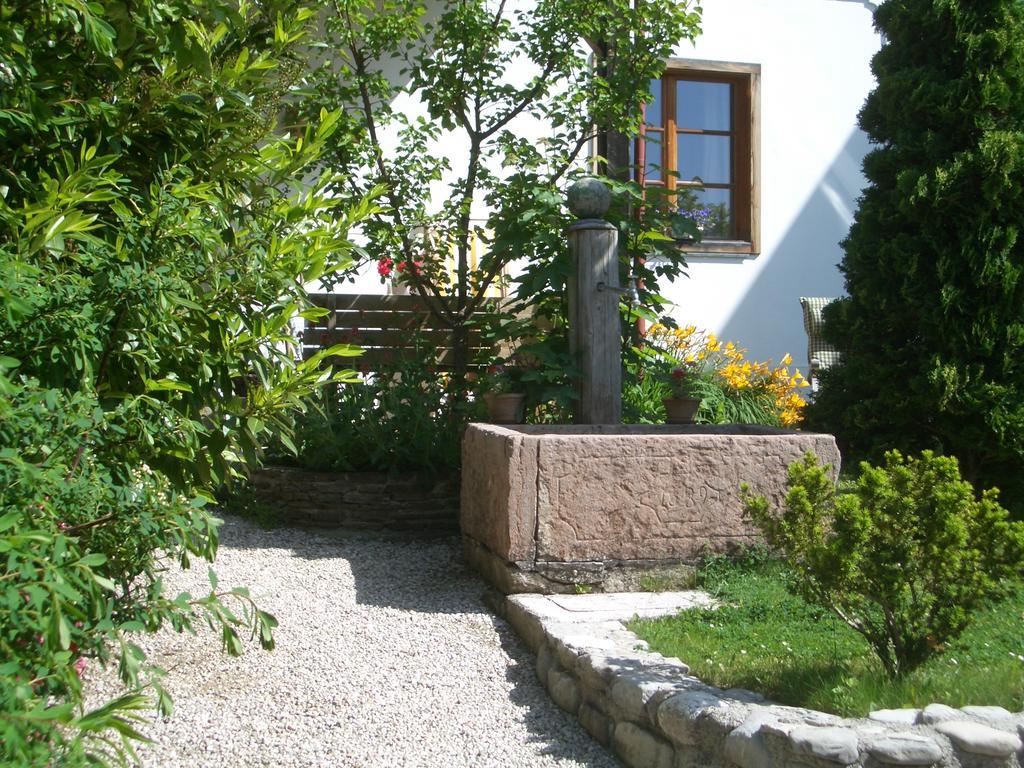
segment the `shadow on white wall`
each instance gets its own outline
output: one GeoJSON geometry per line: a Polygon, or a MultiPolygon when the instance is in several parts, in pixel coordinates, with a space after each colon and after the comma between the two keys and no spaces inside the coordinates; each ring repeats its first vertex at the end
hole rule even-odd
{"type": "Polygon", "coordinates": [[[798,300],[800,296],[836,296],[844,293],[842,275],[836,270],[843,253],[838,243],[846,237],[865,181],[861,172],[862,159],[871,147],[865,133],[855,130],[787,231],[722,328],[722,338],[736,340],[752,350],[772,350],[776,360],[786,352],[791,353],[795,363],[806,370],[806,344],[793,344],[793,339],[804,340],[801,311],[798,300]]]}

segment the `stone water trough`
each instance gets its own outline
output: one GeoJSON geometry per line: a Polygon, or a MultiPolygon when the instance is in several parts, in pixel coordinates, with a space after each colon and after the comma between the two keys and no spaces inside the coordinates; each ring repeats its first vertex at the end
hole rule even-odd
{"type": "Polygon", "coordinates": [[[743,518],[740,484],[745,482],[777,504],[785,494],[786,468],[810,450],[839,473],[840,456],[833,436],[746,425],[645,426],[641,425],[508,426],[471,423],[463,439],[460,521],[468,559],[491,584],[506,594],[523,592],[624,591],[669,585],[677,588],[701,557],[759,541],[755,529],[743,518]]]}

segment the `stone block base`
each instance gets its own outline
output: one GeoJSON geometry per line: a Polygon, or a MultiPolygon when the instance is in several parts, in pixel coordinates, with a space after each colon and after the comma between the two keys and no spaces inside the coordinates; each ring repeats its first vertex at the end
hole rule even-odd
{"type": "Polygon", "coordinates": [[[597,591],[620,591],[646,588],[684,588],[686,568],[708,554],[725,552],[759,541],[755,528],[744,518],[739,486],[745,482],[776,505],[783,500],[787,467],[810,450],[838,473],[840,457],[833,436],[743,425],[707,426],[501,426],[472,423],[466,431],[463,444],[460,522],[470,560],[502,592],[570,592],[582,587],[597,591]]]}

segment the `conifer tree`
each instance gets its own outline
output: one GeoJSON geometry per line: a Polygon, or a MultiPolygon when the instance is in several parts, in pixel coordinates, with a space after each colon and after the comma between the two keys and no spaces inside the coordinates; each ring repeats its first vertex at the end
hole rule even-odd
{"type": "Polygon", "coordinates": [[[1024,4],[1017,0],[889,0],[876,11],[876,26],[885,38],[872,63],[878,84],[860,112],[860,125],[876,145],[863,162],[868,184],[844,247],[843,272],[849,297],[826,310],[826,333],[843,354],[843,363],[826,373],[809,423],[837,434],[845,459],[879,459],[886,449],[909,451],[932,449],[958,457],[965,477],[984,487],[998,486],[1019,517],[1024,509],[1024,160],[1024,4]]]}

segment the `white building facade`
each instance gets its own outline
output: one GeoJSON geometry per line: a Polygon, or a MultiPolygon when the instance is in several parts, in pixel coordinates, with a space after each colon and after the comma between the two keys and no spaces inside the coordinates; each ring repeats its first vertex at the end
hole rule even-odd
{"type": "MultiPolygon", "coordinates": [[[[695,324],[747,348],[754,359],[781,359],[788,351],[799,366],[806,367],[806,343],[799,300],[800,296],[837,296],[843,293],[843,279],[836,266],[843,256],[839,243],[846,236],[864,182],[860,164],[870,145],[857,126],[857,114],[874,84],[869,61],[882,43],[873,26],[873,4],[856,0],[703,0],[703,34],[675,50],[676,57],[699,71],[702,62],[746,65],[759,79],[750,152],[753,175],[752,221],[739,237],[749,243],[751,227],[756,240],[752,248],[734,248],[739,254],[698,248],[688,255],[689,279],[677,281],[665,291],[674,304],[672,314],[682,325],[695,324]]],[[[714,159],[699,166],[713,172],[714,159]]]]}

